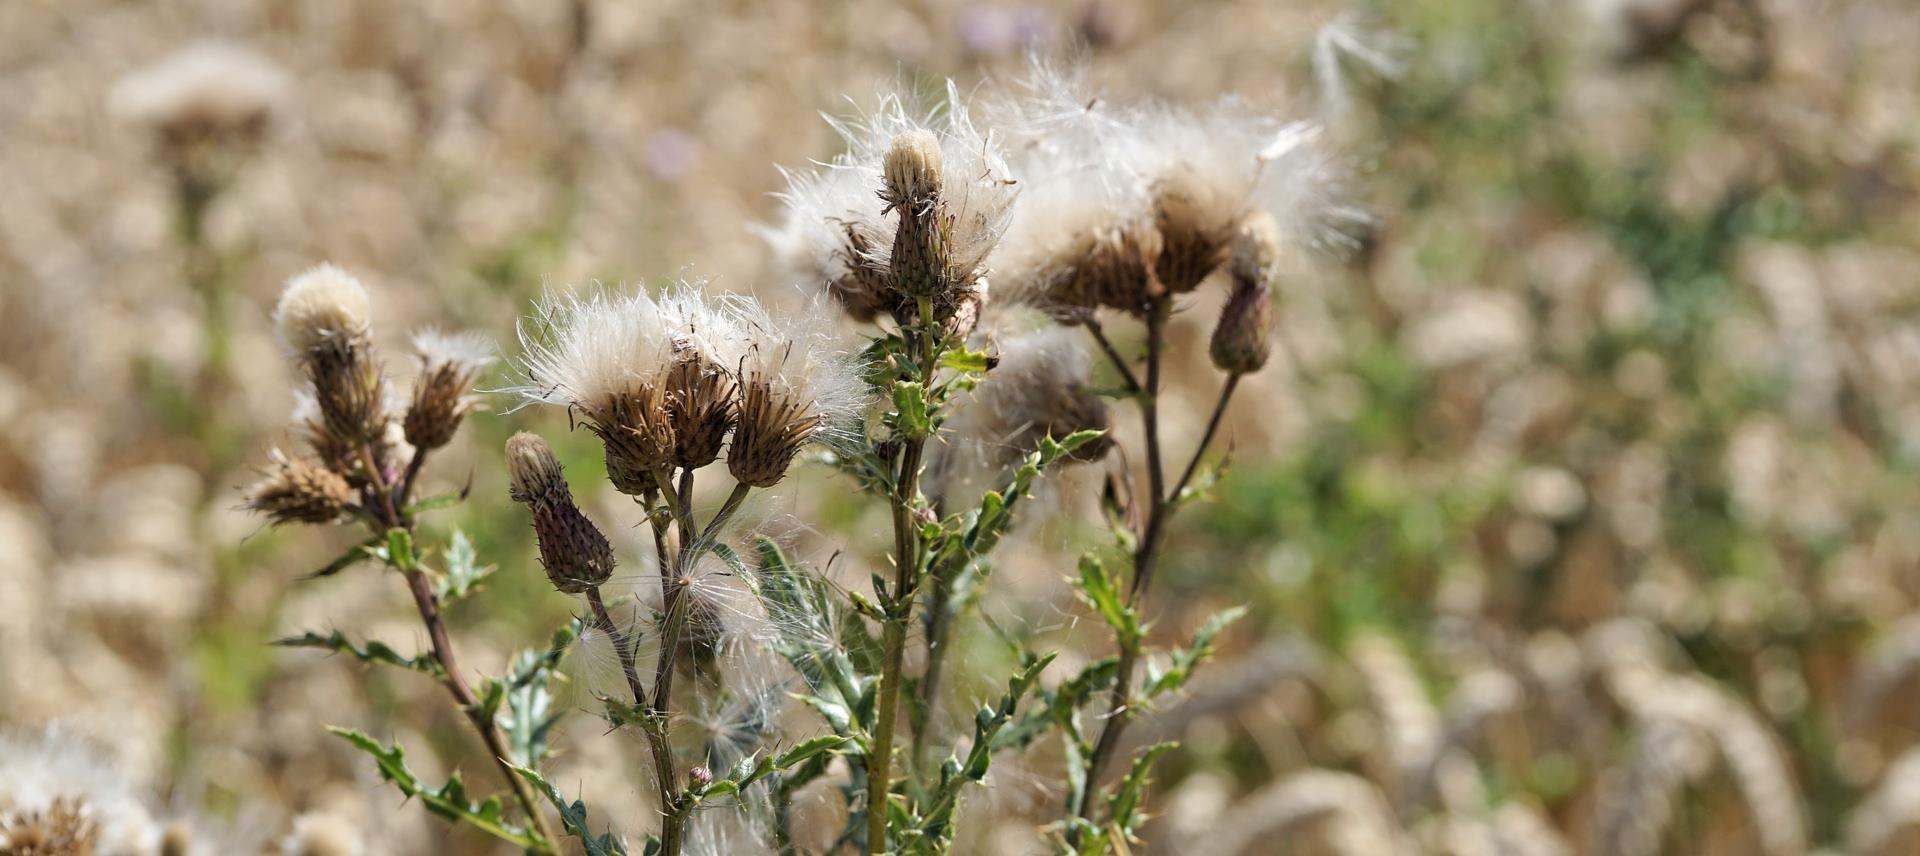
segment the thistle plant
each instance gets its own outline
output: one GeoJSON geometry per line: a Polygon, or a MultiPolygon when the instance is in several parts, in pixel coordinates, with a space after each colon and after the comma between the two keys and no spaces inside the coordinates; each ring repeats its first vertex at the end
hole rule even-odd
{"type": "Polygon", "coordinates": [[[1124,851],[1140,824],[1149,766],[1169,745],[1145,749],[1116,786],[1105,787],[1129,721],[1157,698],[1181,689],[1234,613],[1218,616],[1161,666],[1147,652],[1146,597],[1175,513],[1209,483],[1205,460],[1239,380],[1269,360],[1273,283],[1283,252],[1311,239],[1293,195],[1321,177],[1307,133],[1227,108],[1201,115],[1159,106],[1062,110],[1066,91],[1028,95],[994,132],[980,127],[952,84],[930,109],[887,95],[872,112],[834,122],[847,151],[814,170],[788,173],[782,224],[767,233],[789,271],[818,289],[801,310],[776,314],[748,296],[711,294],[704,284],[549,292],[518,327],[521,354],[504,390],[520,407],[549,406],[598,441],[607,486],[633,505],[631,525],[651,546],[630,557],[580,503],[561,456],[536,432],[515,433],[503,450],[508,495],[530,519],[544,576],[558,594],[578,600],[578,617],[475,691],[459,674],[440,605],[473,592],[479,571],[470,545],[456,534],[434,570],[414,547],[416,515],[440,503],[415,497],[423,461],[454,438],[489,350],[476,338],[425,332],[412,395],[395,393],[371,346],[366,292],[345,272],[325,266],[290,282],[277,321],[308,387],[300,415],[307,453],[276,453],[248,504],[277,522],[365,524],[369,537],[323,573],[372,557],[405,577],[433,647],[416,658],[336,633],[287,640],[425,673],[442,682],[484,741],[519,805],[516,819],[496,800],[471,801],[459,778],[432,787],[408,769],[399,750],[352,731],[342,734],[375,756],[383,775],[439,813],[535,852],[558,852],[541,798],[590,855],[629,852],[619,832],[594,833],[584,801],[567,801],[540,771],[556,714],[547,687],[569,647],[605,653],[618,677],[605,687],[587,678],[606,723],[642,736],[653,805],[644,852],[670,855],[710,846],[697,827],[722,808],[775,851],[800,852],[792,807],[801,789],[838,782],[847,811],[830,847],[873,853],[947,853],[962,799],[999,758],[1059,734],[1066,751],[1067,808],[1053,841],[1067,853],[1124,851]],[[1008,633],[1018,664],[957,734],[948,724],[951,642],[991,591],[992,555],[1045,472],[1074,463],[1106,467],[1105,512],[1112,538],[1078,562],[1077,588],[1115,638],[1116,652],[1071,675],[1042,681],[1055,657],[1008,633]],[[743,524],[755,496],[789,489],[793,468],[810,459],[828,463],[888,511],[888,548],[871,557],[871,586],[844,587],[743,524]],[[1231,285],[1207,351],[1224,378],[1214,408],[1185,467],[1167,470],[1160,415],[1174,310],[1219,272],[1231,285]],[[1143,456],[1115,454],[1110,398],[1138,405],[1143,456]],[[1145,335],[1139,365],[1104,331],[1102,312],[1139,320],[1145,335]],[[1097,386],[1094,352],[1103,354],[1119,390],[1097,386]],[[833,307],[865,329],[859,342],[840,331],[833,307]],[[1145,488],[1136,492],[1128,460],[1145,460],[1145,488]],[[725,493],[716,505],[699,499],[717,478],[725,493]],[[781,710],[789,697],[812,716],[781,710]],[[1131,576],[1108,569],[1123,556],[1131,576]]]}

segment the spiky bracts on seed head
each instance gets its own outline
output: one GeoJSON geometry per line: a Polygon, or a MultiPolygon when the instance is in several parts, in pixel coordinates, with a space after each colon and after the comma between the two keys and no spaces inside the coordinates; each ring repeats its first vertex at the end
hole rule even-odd
{"type": "Polygon", "coordinates": [[[977,315],[988,254],[1006,231],[1015,188],[994,136],[977,129],[957,88],[949,81],[940,106],[921,111],[899,94],[883,95],[878,109],[847,119],[827,119],[845,140],[848,151],[810,173],[789,171],[783,224],[764,233],[791,270],[816,282],[857,320],[871,320],[884,313],[905,319],[920,299],[929,300],[938,320],[951,326],[977,315]]]}
{"type": "Polygon", "coordinates": [[[817,302],[806,311],[774,318],[756,303],[742,301],[738,306],[750,346],[738,367],[738,419],[727,456],[729,469],[738,481],[753,487],[768,487],[781,480],[798,452],[812,442],[830,442],[848,436],[864,404],[867,391],[854,356],[839,344],[817,302]]]}
{"type": "Polygon", "coordinates": [[[429,329],[416,335],[413,342],[420,370],[414,384],[411,401],[403,421],[405,439],[413,446],[423,449],[437,449],[449,442],[467,413],[473,409],[476,401],[470,393],[479,375],[494,360],[492,343],[478,334],[449,334],[429,329]]]}
{"type": "Polygon", "coordinates": [[[558,591],[578,595],[607,582],[616,563],[608,540],[575,504],[558,459],[546,441],[531,432],[519,432],[506,443],[506,458],[510,481],[509,497],[528,507],[536,534],[541,561],[549,580],[558,591]]]}
{"type": "Polygon", "coordinates": [[[260,479],[246,489],[243,508],[263,514],[276,523],[299,523],[322,524],[336,521],[353,503],[354,491],[346,479],[328,467],[308,460],[290,457],[276,449],[271,454],[272,464],[260,479]]]}
{"type": "Polygon", "coordinates": [[[643,290],[620,294],[596,288],[586,295],[550,292],[536,304],[534,316],[522,320],[517,331],[524,351],[521,360],[522,382],[507,390],[529,403],[551,404],[579,413],[603,443],[610,478],[621,492],[636,496],[656,488],[655,473],[667,467],[673,441],[659,369],[672,357],[675,341],[659,302],[643,290]]]}

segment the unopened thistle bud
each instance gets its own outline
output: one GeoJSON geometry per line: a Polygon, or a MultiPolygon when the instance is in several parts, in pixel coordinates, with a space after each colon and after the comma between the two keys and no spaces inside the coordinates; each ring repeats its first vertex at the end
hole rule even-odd
{"type": "Polygon", "coordinates": [[[353,501],[354,491],[344,478],[330,469],[307,460],[289,457],[276,449],[272,454],[272,466],[261,479],[247,489],[243,506],[249,510],[264,514],[276,523],[300,523],[323,524],[339,519],[353,501]]]}
{"type": "Polygon", "coordinates": [[[713,775],[709,769],[701,765],[693,765],[688,772],[689,785],[696,787],[705,787],[711,785],[713,781],[713,775]]]}
{"type": "Polygon", "coordinates": [[[470,391],[480,371],[492,361],[491,348],[484,340],[473,336],[450,336],[429,332],[416,337],[415,344],[420,364],[420,373],[415,382],[412,401],[403,422],[405,440],[416,448],[432,450],[447,445],[474,404],[470,391]]]}
{"type": "Polygon", "coordinates": [[[778,483],[784,476],[798,452],[809,440],[820,425],[820,417],[812,411],[808,402],[802,401],[775,388],[771,378],[756,373],[748,377],[740,392],[737,423],[727,457],[729,471],[738,481],[751,487],[764,488],[778,483]]]}
{"type": "Polygon", "coordinates": [[[701,467],[717,459],[735,419],[734,381],[726,371],[698,356],[679,359],[668,371],[665,381],[666,405],[674,442],[672,461],[675,466],[690,469],[701,467]]]}
{"type": "Polygon", "coordinates": [[[289,279],[275,312],[275,322],[279,337],[308,376],[319,413],[316,427],[329,436],[328,443],[353,449],[382,440],[386,426],[383,373],[371,352],[368,293],[356,278],[337,266],[324,264],[289,279]]]}
{"type": "Polygon", "coordinates": [[[937,299],[952,289],[948,214],[941,197],[942,155],[938,138],[930,131],[918,129],[896,136],[883,161],[884,187],[882,194],[888,212],[899,214],[890,261],[894,287],[902,294],[913,299],[937,299]]]}
{"type": "Polygon", "coordinates": [[[1210,341],[1210,356],[1216,366],[1232,374],[1250,373],[1263,367],[1270,355],[1273,324],[1271,279],[1279,254],[1278,229],[1271,217],[1263,212],[1246,219],[1235,242],[1230,268],[1233,286],[1210,341]]]}
{"type": "Polygon", "coordinates": [[[559,460],[545,440],[532,433],[519,432],[505,444],[512,500],[528,505],[537,538],[541,561],[552,586],[566,594],[581,594],[604,583],[611,575],[615,562],[609,541],[575,504],[565,480],[559,460]]]}
{"type": "Polygon", "coordinates": [[[1226,260],[1234,235],[1234,221],[1220,216],[1221,208],[1210,196],[1210,191],[1182,170],[1166,177],[1156,190],[1153,202],[1155,221],[1162,244],[1154,269],[1160,285],[1167,293],[1178,294],[1192,291],[1226,260]]]}

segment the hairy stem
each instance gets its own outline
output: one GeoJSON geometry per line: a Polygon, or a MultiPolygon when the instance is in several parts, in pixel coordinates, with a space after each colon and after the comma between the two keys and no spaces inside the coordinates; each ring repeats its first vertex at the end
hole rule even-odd
{"type": "MultiPolygon", "coordinates": [[[[890,789],[894,734],[904,673],[904,647],[915,599],[913,594],[922,561],[920,554],[921,541],[914,513],[926,437],[910,437],[903,440],[891,496],[895,565],[894,581],[882,602],[888,614],[882,637],[883,660],[873,739],[868,752],[867,836],[863,844],[866,855],[886,851],[887,811],[890,789]]],[[[921,381],[930,385],[940,352],[940,333],[928,300],[920,300],[918,325],[909,333],[909,352],[919,365],[921,381]]]]}
{"type": "Polygon", "coordinates": [[[959,570],[944,561],[930,570],[929,596],[924,619],[926,638],[926,662],[918,689],[918,704],[926,719],[913,735],[911,758],[916,767],[924,766],[926,751],[929,745],[935,707],[938,703],[948,645],[948,635],[951,624],[953,604],[952,589],[959,570]]]}

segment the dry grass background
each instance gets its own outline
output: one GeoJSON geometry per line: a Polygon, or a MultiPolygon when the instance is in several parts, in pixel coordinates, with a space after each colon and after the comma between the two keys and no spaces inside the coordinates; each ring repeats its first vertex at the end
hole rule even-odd
{"type": "MultiPolygon", "coordinates": [[[[1191,696],[1137,730],[1184,740],[1160,773],[1151,853],[1920,853],[1920,489],[1920,297],[1915,250],[1920,17],[1899,0],[1600,0],[1578,3],[1418,0],[1361,8],[1401,66],[1388,78],[1347,56],[1340,98],[1314,84],[1316,42],[1341,3],[736,3],[15,0],[0,6],[0,725],[16,729],[0,772],[18,778],[29,736],[51,722],[91,747],[163,822],[190,824],[200,851],[469,852],[485,845],[401,805],[321,722],[395,735],[427,771],[483,764],[432,686],[263,643],[294,628],[349,626],[402,645],[419,642],[393,581],[366,574],[294,583],[331,546],[323,533],[265,530],[232,506],[293,404],[266,316],[282,279],[325,258],[361,272],[373,287],[382,337],[433,323],[501,337],[543,284],[701,276],[778,301],[790,296],[748,225],[772,216],[779,164],[832,155],[832,136],[816,115],[891,79],[952,76],[969,85],[1018,73],[1026,47],[1079,48],[1111,91],[1201,101],[1222,93],[1332,116],[1376,225],[1352,259],[1293,276],[1280,294],[1284,351],[1230,412],[1235,464],[1212,503],[1180,524],[1154,632],[1169,641],[1227,602],[1254,607],[1191,696]],[[290,75],[269,129],[206,209],[198,242],[182,238],[175,185],[151,133],[108,108],[115,81],[205,36],[258,50],[290,75]],[[207,295],[216,295],[230,323],[208,325],[207,295]]],[[[504,571],[451,617],[472,665],[491,670],[568,608],[532,569],[525,527],[507,506],[493,449],[533,414],[489,414],[429,478],[443,489],[475,475],[475,499],[452,517],[504,571]]],[[[1062,579],[1097,477],[1079,472],[1056,488],[1061,513],[1008,550],[991,610],[1005,622],[1071,641],[1076,608],[1062,579]]],[[[808,554],[874,556],[883,518],[816,474],[754,513],[808,554]]],[[[972,798],[974,852],[1028,852],[1059,799],[1046,749],[972,798]]],[[[641,786],[588,719],[563,736],[560,773],[616,812],[641,786]]],[[[1218,293],[1178,317],[1175,335],[1202,343],[1218,293]]],[[[1170,415],[1176,433],[1198,429],[1210,388],[1170,415]]],[[[561,443],[573,466],[599,466],[578,432],[561,443]]],[[[986,687],[1000,666],[983,638],[971,649],[986,687]]]]}

